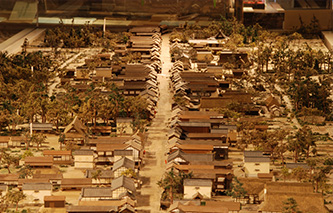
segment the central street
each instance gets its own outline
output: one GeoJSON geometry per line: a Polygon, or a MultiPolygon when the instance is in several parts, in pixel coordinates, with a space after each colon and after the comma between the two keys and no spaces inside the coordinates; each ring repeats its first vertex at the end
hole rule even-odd
{"type": "Polygon", "coordinates": [[[160,207],[160,199],[162,192],[157,183],[162,177],[165,171],[166,166],[165,161],[167,158],[166,154],[167,148],[167,134],[168,130],[167,123],[171,115],[171,111],[172,95],[169,88],[170,79],[169,76],[169,71],[172,66],[169,50],[169,35],[163,35],[162,38],[161,59],[162,63],[162,73],[158,75],[159,89],[160,96],[157,105],[157,111],[151,125],[148,129],[148,136],[145,148],[146,152],[143,169],[139,172],[143,180],[143,186],[141,190],[141,199],[150,200],[137,208],[140,210],[145,210],[148,212],[154,213],[161,212],[160,207]]]}

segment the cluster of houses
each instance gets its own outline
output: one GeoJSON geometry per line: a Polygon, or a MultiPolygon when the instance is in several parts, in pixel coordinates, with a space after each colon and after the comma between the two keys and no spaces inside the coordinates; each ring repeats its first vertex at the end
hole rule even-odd
{"type": "MultiPolygon", "coordinates": [[[[98,126],[90,131],[76,116],[71,123],[65,128],[60,144],[60,150],[48,149],[43,148],[42,155],[26,157],[20,160],[20,166],[33,168],[33,174],[23,177],[18,174],[0,174],[0,188],[3,195],[11,188],[18,187],[27,197],[21,202],[27,205],[44,205],[44,208],[61,208],[70,213],[79,212],[136,212],[137,199],[136,190],[142,186],[139,177],[139,172],[144,151],[141,137],[134,133],[132,127],[133,118],[116,118],[116,128],[98,126]],[[65,190],[80,191],[77,204],[71,206],[66,196],[59,196],[59,191],[65,190]],[[68,167],[84,172],[84,177],[65,177],[56,168],[68,167]],[[59,172],[46,174],[37,171],[45,169],[59,172]],[[116,135],[119,137],[111,137],[111,133],[116,135]]],[[[89,84],[95,82],[103,82],[114,83],[124,96],[140,96],[147,100],[150,117],[154,116],[155,108],[158,98],[157,74],[161,71],[160,53],[161,49],[161,36],[158,28],[143,28],[137,27],[130,30],[131,36],[125,44],[116,44],[114,55],[107,53],[100,54],[85,60],[85,64],[72,70],[67,70],[61,81],[62,84],[68,83],[78,91],[85,91],[90,88],[89,84]],[[128,58],[137,63],[129,63],[128,58]]],[[[27,144],[27,138],[22,136],[14,136],[10,137],[0,137],[0,148],[25,148],[34,144],[27,144]]],[[[43,131],[52,131],[52,124],[50,129],[43,129],[43,131]]],[[[34,131],[36,125],[41,128],[39,124],[34,124],[34,131]]],[[[102,89],[101,92],[109,92],[102,89]]]]}
{"type": "MultiPolygon", "coordinates": [[[[85,59],[84,65],[76,67],[75,69],[67,69],[60,82],[63,84],[69,83],[77,91],[86,91],[91,88],[90,83],[105,82],[109,84],[115,84],[123,96],[140,96],[147,100],[148,104],[147,109],[149,113],[148,117],[152,118],[154,115],[154,110],[158,97],[157,75],[161,70],[161,61],[160,57],[161,47],[161,34],[159,28],[151,27],[135,27],[130,30],[130,35],[126,43],[122,42],[116,44],[114,52],[110,53],[103,53],[92,56],[92,58],[85,59]]],[[[95,130],[100,133],[110,132],[111,130],[105,128],[102,130],[95,130]]],[[[106,93],[111,92],[106,88],[101,88],[101,93],[106,93]]]]}
{"type": "MultiPolygon", "coordinates": [[[[247,73],[246,68],[250,62],[246,52],[223,51],[224,45],[228,38],[221,33],[215,38],[189,40],[189,44],[185,44],[176,39],[171,42],[171,54],[174,64],[170,71],[171,85],[174,95],[174,103],[172,107],[172,115],[169,121],[167,171],[192,173],[193,177],[183,180],[183,197],[174,201],[170,206],[168,202],[161,201],[162,205],[169,206],[168,212],[241,212],[241,204],[256,204],[255,212],[282,212],[287,199],[292,197],[299,205],[299,209],[303,212],[328,212],[322,195],[314,192],[312,184],[307,183],[283,182],[277,180],[278,169],[271,166],[271,156],[265,152],[259,151],[253,151],[249,148],[242,152],[234,148],[243,136],[238,128],[240,123],[249,123],[252,130],[265,132],[269,130],[269,118],[281,116],[281,105],[278,97],[268,94],[262,104],[258,105],[252,95],[246,92],[233,89],[232,79],[241,79],[243,75],[247,73]],[[234,200],[226,199],[223,195],[229,194],[238,183],[238,180],[245,192],[245,196],[235,196],[234,200]],[[225,110],[229,109],[230,105],[236,105],[239,112],[247,116],[235,119],[226,115],[225,110]],[[225,67],[234,64],[232,69],[225,67]],[[260,116],[261,111],[265,111],[264,115],[260,116]]],[[[286,167],[290,170],[297,167],[308,167],[303,163],[287,163],[286,167]]]]}
{"type": "Polygon", "coordinates": [[[64,144],[71,142],[76,144],[78,148],[74,150],[43,150],[43,156],[28,156],[20,161],[22,167],[29,167],[33,169],[34,173],[24,178],[18,174],[0,174],[0,181],[1,191],[4,196],[9,188],[17,187],[27,196],[23,202],[27,205],[44,205],[45,208],[66,208],[66,212],[136,212],[135,208],[136,204],[136,189],[140,187],[139,173],[143,152],[143,148],[141,139],[137,134],[120,137],[88,137],[87,128],[83,125],[79,119],[75,118],[73,122],[66,127],[64,144]],[[73,167],[84,172],[84,178],[65,178],[61,172],[46,174],[37,171],[45,169],[50,169],[60,167],[73,167]],[[53,195],[59,190],[77,190],[81,191],[78,204],[67,206],[66,197],[53,195]]]}

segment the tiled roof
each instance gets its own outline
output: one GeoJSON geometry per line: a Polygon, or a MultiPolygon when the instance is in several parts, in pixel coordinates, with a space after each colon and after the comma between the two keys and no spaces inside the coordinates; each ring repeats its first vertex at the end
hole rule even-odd
{"type": "Polygon", "coordinates": [[[128,177],[124,176],[121,176],[113,180],[112,181],[111,185],[112,191],[113,191],[121,187],[123,187],[127,189],[132,192],[135,192],[136,190],[134,182],[134,180],[128,177]]]}

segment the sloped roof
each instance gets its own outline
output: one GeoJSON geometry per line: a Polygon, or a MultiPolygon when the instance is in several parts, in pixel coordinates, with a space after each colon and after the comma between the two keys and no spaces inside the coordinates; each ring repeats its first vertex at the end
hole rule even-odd
{"type": "MultiPolygon", "coordinates": [[[[112,170],[101,170],[101,172],[99,178],[102,179],[109,179],[114,177],[114,175],[112,170]]],[[[97,172],[97,169],[93,169],[91,170],[87,170],[86,173],[86,178],[92,178],[92,177],[95,172],[97,172]]]]}
{"type": "Polygon", "coordinates": [[[185,179],[183,183],[184,186],[199,186],[212,187],[212,182],[211,180],[203,179],[185,179]]]}
{"type": "Polygon", "coordinates": [[[70,155],[72,154],[70,150],[43,150],[43,154],[44,156],[47,155],[70,155]]]}
{"type": "Polygon", "coordinates": [[[112,169],[112,171],[115,171],[120,168],[123,167],[130,169],[133,169],[134,171],[135,166],[133,161],[125,157],[122,157],[121,159],[115,162],[114,163],[112,169]]]}
{"type": "Polygon", "coordinates": [[[36,166],[52,166],[53,164],[53,157],[37,157],[29,156],[24,159],[25,165],[36,166]]]}
{"type": "Polygon", "coordinates": [[[23,183],[22,188],[22,190],[52,190],[52,184],[50,183],[23,183]]]}
{"type": "Polygon", "coordinates": [[[178,150],[172,153],[168,156],[168,162],[170,162],[175,159],[179,157],[186,161],[186,162],[197,161],[213,161],[213,154],[191,154],[185,153],[180,150],[178,150]]]}
{"type": "Polygon", "coordinates": [[[0,174],[0,181],[18,181],[19,175],[17,174],[0,174]]]}
{"type": "Polygon", "coordinates": [[[304,193],[284,192],[267,192],[265,196],[265,200],[261,205],[259,209],[259,212],[263,211],[268,212],[283,212],[284,202],[286,202],[288,198],[294,198],[297,204],[297,208],[302,212],[306,212],[327,213],[328,211],[324,205],[324,200],[322,194],[316,193],[304,193]]]}
{"type": "Polygon", "coordinates": [[[104,143],[100,143],[96,145],[96,151],[98,152],[109,151],[122,150],[127,148],[129,146],[126,144],[110,144],[104,143]]]}
{"type": "Polygon", "coordinates": [[[114,213],[118,212],[118,207],[116,206],[68,206],[66,209],[67,212],[70,213],[85,212],[89,212],[89,213],[93,212],[100,213],[114,213]]]}
{"type": "Polygon", "coordinates": [[[112,179],[111,188],[112,188],[111,190],[113,191],[121,187],[123,187],[127,189],[132,192],[135,192],[136,190],[134,182],[134,180],[128,177],[124,176],[121,176],[117,178],[113,180],[112,179]]]}
{"type": "Polygon", "coordinates": [[[76,131],[78,133],[84,136],[87,134],[87,129],[83,124],[78,118],[77,115],[72,122],[65,128],[64,133],[65,134],[70,133],[70,132],[72,129],[76,131]]]}
{"type": "Polygon", "coordinates": [[[82,188],[81,191],[81,195],[83,198],[86,197],[112,197],[112,192],[111,187],[88,187],[86,188],[82,188]]]}

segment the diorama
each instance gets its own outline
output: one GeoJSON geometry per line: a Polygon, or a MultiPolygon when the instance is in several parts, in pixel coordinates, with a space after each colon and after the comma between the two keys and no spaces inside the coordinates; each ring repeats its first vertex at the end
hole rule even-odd
{"type": "Polygon", "coordinates": [[[17,213],[80,213],[135,213],[163,212],[178,213],[254,213],[288,212],[319,213],[333,212],[333,75],[333,20],[332,1],[326,0],[67,0],[0,0],[0,212],[17,213]]]}

